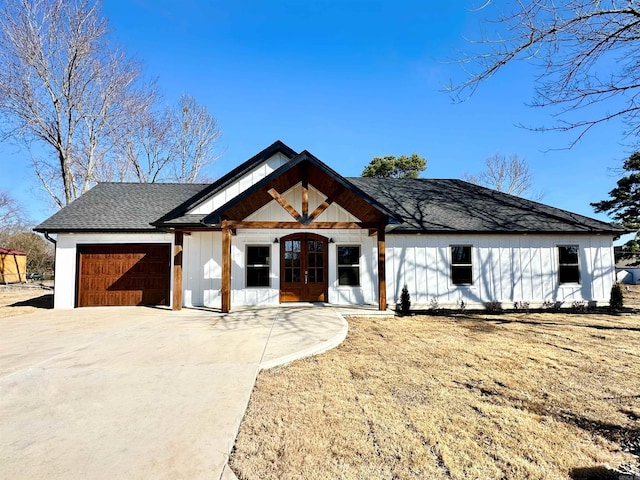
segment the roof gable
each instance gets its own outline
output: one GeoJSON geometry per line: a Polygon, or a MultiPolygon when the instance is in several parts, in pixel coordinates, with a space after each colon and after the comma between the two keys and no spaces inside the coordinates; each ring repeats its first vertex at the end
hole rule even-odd
{"type": "MultiPolygon", "coordinates": [[[[300,182],[302,178],[307,179],[308,183],[329,196],[351,214],[365,222],[397,222],[396,214],[379,203],[369,195],[347,180],[311,154],[305,150],[290,161],[239,195],[204,218],[203,223],[207,225],[219,225],[224,219],[242,220],[274,199],[269,191],[272,187],[278,192],[284,192],[300,182]]],[[[315,220],[310,217],[309,221],[315,220]]]]}
{"type": "MultiPolygon", "coordinates": [[[[280,154],[289,160],[297,155],[295,151],[279,140],[272,144],[211,184],[186,202],[179,205],[161,217],[155,219],[154,224],[160,224],[175,223],[176,221],[201,219],[205,215],[210,213],[213,208],[206,209],[208,204],[215,205],[216,196],[231,188],[234,196],[239,194],[256,181],[250,180],[246,186],[241,185],[242,179],[247,177],[261,165],[280,154]]],[[[229,200],[229,198],[223,198],[223,203],[229,200]]],[[[285,162],[279,162],[276,168],[285,162]]]]}

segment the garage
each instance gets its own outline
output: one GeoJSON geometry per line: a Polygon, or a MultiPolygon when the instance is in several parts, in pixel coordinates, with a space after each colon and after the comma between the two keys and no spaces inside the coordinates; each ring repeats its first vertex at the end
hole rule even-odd
{"type": "Polygon", "coordinates": [[[147,305],[169,305],[170,283],[170,256],[171,248],[170,244],[101,244],[97,245],[78,245],[78,270],[76,293],[76,306],[124,306],[147,305]]]}

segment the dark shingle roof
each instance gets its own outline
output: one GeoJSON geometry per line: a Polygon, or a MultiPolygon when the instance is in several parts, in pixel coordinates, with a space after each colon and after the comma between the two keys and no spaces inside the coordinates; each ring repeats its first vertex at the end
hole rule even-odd
{"type": "Polygon", "coordinates": [[[36,231],[62,232],[67,231],[147,231],[157,230],[149,224],[210,186],[206,184],[127,183],[100,183],[36,227],[36,231]]]}
{"type": "MultiPolygon", "coordinates": [[[[392,232],[463,233],[609,233],[616,235],[627,233],[623,228],[604,222],[458,180],[448,179],[384,179],[355,177],[344,179],[305,150],[298,160],[313,161],[323,166],[330,175],[363,193],[363,197],[400,223],[392,226],[392,232]]],[[[187,214],[189,210],[245,173],[258,163],[279,151],[292,158],[297,154],[280,142],[276,142],[217,181],[212,184],[171,184],[101,183],[36,227],[36,231],[62,232],[97,231],[153,231],[158,229],[150,224],[155,223],[161,227],[204,227],[205,215],[187,214]]],[[[279,168],[273,175],[292,167],[294,163],[279,168]]]]}
{"type": "Polygon", "coordinates": [[[404,221],[393,230],[397,232],[429,232],[453,233],[458,232],[491,233],[583,233],[596,232],[621,234],[626,232],[621,227],[532,201],[479,186],[461,180],[449,179],[387,179],[354,177],[348,180],[373,197],[389,209],[397,213],[404,221]]]}

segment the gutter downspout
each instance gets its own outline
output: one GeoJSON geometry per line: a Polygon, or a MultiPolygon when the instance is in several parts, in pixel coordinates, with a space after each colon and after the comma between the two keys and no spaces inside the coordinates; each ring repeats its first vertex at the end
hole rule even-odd
{"type": "Polygon", "coordinates": [[[54,239],[49,235],[48,231],[44,231],[43,234],[45,238],[49,241],[55,246],[57,243],[56,239],[54,239]]]}

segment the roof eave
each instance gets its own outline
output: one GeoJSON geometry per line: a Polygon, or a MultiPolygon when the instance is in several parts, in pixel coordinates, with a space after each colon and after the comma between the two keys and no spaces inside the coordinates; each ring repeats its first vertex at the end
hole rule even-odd
{"type": "Polygon", "coordinates": [[[33,230],[39,233],[116,233],[162,233],[159,228],[119,228],[115,227],[107,228],[55,228],[57,227],[49,228],[42,228],[39,226],[33,229],[33,230]]]}
{"type": "Polygon", "coordinates": [[[618,236],[627,233],[616,230],[581,230],[571,231],[567,230],[563,231],[555,230],[490,230],[468,229],[428,229],[405,228],[401,226],[388,231],[388,233],[399,234],[417,235],[438,234],[463,234],[468,235],[472,234],[481,235],[552,235],[605,235],[618,236]]]}

